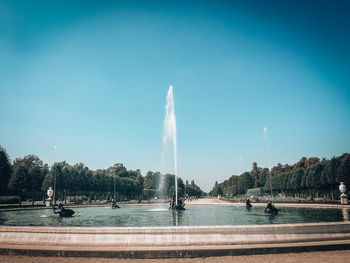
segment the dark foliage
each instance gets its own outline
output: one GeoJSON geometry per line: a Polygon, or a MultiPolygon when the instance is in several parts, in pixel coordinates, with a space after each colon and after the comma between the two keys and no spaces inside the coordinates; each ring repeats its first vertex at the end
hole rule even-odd
{"type": "Polygon", "coordinates": [[[262,169],[253,163],[252,171],[244,173],[239,176],[232,176],[227,180],[219,184],[216,183],[210,194],[215,195],[222,193],[227,196],[234,196],[247,193],[247,189],[254,187],[262,187],[267,193],[275,195],[280,194],[293,197],[316,198],[320,197],[333,200],[339,197],[338,185],[343,181],[349,188],[350,184],[350,154],[346,153],[340,156],[331,158],[330,160],[313,157],[309,158],[303,157],[296,163],[292,165],[287,164],[283,165],[279,163],[275,166],[270,171],[266,168],[262,169]]]}
{"type": "MultiPolygon", "coordinates": [[[[94,172],[82,163],[71,165],[66,162],[56,162],[50,167],[42,162],[37,156],[31,155],[15,159],[12,165],[5,150],[0,145],[0,168],[1,190],[0,195],[11,194],[17,195],[24,199],[41,200],[47,197],[46,194],[47,189],[56,185],[55,200],[59,199],[66,202],[67,197],[73,198],[74,202],[78,202],[78,196],[83,196],[83,201],[89,201],[93,199],[116,200],[133,200],[150,199],[156,196],[159,198],[170,198],[175,189],[175,176],[170,174],[162,175],[158,172],[148,172],[144,178],[139,169],[135,170],[128,170],[122,164],[118,163],[106,169],[99,169],[94,172]]],[[[179,196],[184,196],[185,186],[181,178],[178,178],[178,188],[179,196]]],[[[203,193],[196,184],[190,186],[196,191],[197,197],[203,193]]]]}

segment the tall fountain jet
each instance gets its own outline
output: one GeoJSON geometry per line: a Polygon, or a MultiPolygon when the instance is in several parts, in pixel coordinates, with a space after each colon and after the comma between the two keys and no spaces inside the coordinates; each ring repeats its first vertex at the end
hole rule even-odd
{"type": "MultiPolygon", "coordinates": [[[[176,121],[174,104],[173,89],[172,85],[170,85],[167,95],[166,100],[166,113],[164,121],[163,140],[163,149],[165,149],[165,147],[168,141],[172,141],[173,143],[174,166],[175,174],[175,202],[176,208],[178,205],[178,196],[177,177],[178,173],[177,172],[177,140],[176,121]]],[[[164,157],[161,158],[164,159],[164,157]]]]}

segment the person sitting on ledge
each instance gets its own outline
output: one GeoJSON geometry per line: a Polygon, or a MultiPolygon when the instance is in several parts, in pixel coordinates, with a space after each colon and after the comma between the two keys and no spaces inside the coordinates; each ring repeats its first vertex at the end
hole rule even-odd
{"type": "Polygon", "coordinates": [[[266,207],[264,211],[266,214],[270,214],[277,215],[278,213],[278,209],[272,205],[271,201],[268,201],[267,207],[266,207]]]}
{"type": "Polygon", "coordinates": [[[246,199],[246,208],[249,209],[252,207],[251,203],[249,199],[246,199]]]}
{"type": "Polygon", "coordinates": [[[54,205],[53,206],[54,212],[55,214],[59,214],[60,217],[70,217],[75,213],[74,211],[70,209],[66,209],[64,208],[62,203],[61,202],[58,206],[58,209],[59,207],[60,211],[56,212],[55,208],[56,209],[54,205]]]}

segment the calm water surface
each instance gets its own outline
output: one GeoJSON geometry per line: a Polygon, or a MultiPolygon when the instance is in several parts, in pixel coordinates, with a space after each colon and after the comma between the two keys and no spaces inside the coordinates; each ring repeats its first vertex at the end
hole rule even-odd
{"type": "Polygon", "coordinates": [[[262,224],[280,224],[299,223],[328,222],[349,220],[349,210],[333,209],[284,208],[281,208],[278,215],[265,215],[262,207],[252,208],[248,210],[243,206],[227,206],[205,205],[187,206],[185,211],[169,211],[168,206],[152,205],[138,206],[126,205],[118,209],[113,209],[106,207],[72,208],[75,212],[74,216],[69,218],[61,218],[50,209],[46,210],[28,210],[4,212],[0,212],[0,225],[6,225],[29,226],[81,226],[85,227],[98,226],[112,226],[125,227],[148,226],[192,226],[215,225],[239,225],[262,224]]]}

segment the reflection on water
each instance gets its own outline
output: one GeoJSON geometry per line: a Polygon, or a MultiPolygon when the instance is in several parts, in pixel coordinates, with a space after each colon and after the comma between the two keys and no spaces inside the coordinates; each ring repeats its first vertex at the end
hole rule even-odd
{"type": "Polygon", "coordinates": [[[173,222],[173,226],[176,226],[183,225],[182,218],[182,217],[184,210],[172,210],[171,213],[172,211],[173,222]]]}
{"type": "Polygon", "coordinates": [[[148,211],[153,212],[163,212],[169,210],[165,208],[153,208],[148,211]]]}
{"type": "Polygon", "coordinates": [[[345,221],[349,221],[349,209],[345,208],[342,209],[343,220],[345,221]]]}
{"type": "Polygon", "coordinates": [[[266,214],[267,217],[270,224],[273,224],[275,220],[275,218],[279,215],[277,214],[278,215],[272,214],[266,214]]]}
{"type": "Polygon", "coordinates": [[[280,208],[278,215],[268,215],[264,214],[264,207],[252,207],[249,211],[243,206],[225,206],[205,205],[187,206],[185,211],[176,211],[168,210],[168,205],[160,206],[137,206],[127,205],[120,208],[122,209],[114,209],[103,207],[74,208],[75,213],[73,217],[67,218],[61,218],[50,209],[42,210],[28,210],[5,212],[0,212],[0,225],[51,226],[117,226],[124,227],[147,226],[176,226],[231,225],[270,224],[307,223],[316,222],[349,221],[349,209],[318,209],[296,208],[280,208]]]}

